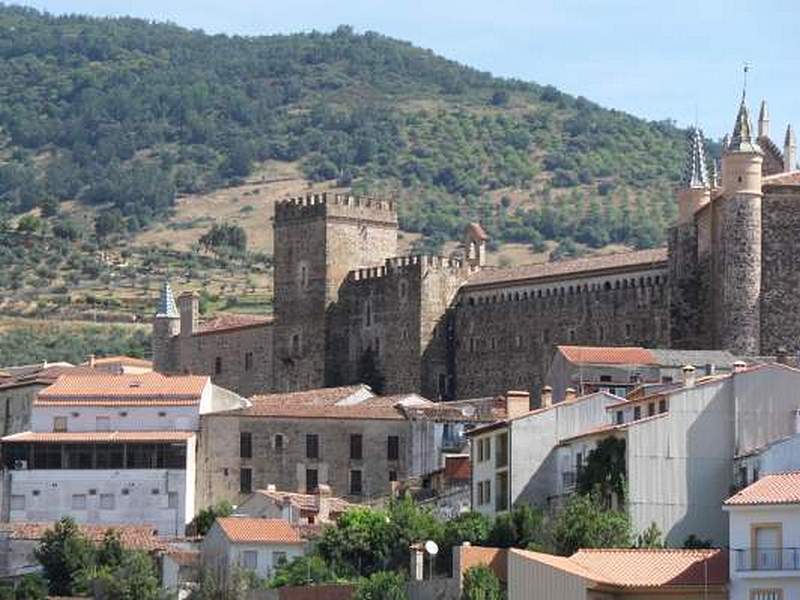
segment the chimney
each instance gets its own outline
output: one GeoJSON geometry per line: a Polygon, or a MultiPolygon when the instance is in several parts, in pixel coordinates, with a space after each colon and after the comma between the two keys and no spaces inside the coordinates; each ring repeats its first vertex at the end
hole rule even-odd
{"type": "Polygon", "coordinates": [[[785,346],[780,346],[777,350],[776,357],[776,361],[778,364],[787,365],[789,360],[788,352],[785,346]]]}
{"type": "Polygon", "coordinates": [[[507,391],[505,397],[505,399],[507,418],[510,419],[523,415],[530,411],[530,394],[525,391],[507,391]]]}
{"type": "Polygon", "coordinates": [[[415,543],[410,546],[410,576],[413,581],[420,581],[424,580],[424,546],[420,543],[415,543]]]}
{"type": "Polygon", "coordinates": [[[540,408],[548,408],[552,406],[552,386],[543,386],[540,397],[540,408]]]}
{"type": "Polygon", "coordinates": [[[564,401],[567,402],[575,400],[577,397],[577,392],[574,388],[570,387],[568,387],[567,389],[566,387],[564,401]]]}
{"type": "Polygon", "coordinates": [[[93,353],[88,356],[88,364],[89,368],[94,369],[96,365],[96,357],[93,353]]]}
{"type": "Polygon", "coordinates": [[[682,368],[683,378],[683,382],[685,388],[694,387],[696,379],[695,367],[687,364],[682,368]]]}
{"type": "Polygon", "coordinates": [[[325,484],[319,484],[315,496],[315,501],[317,512],[317,516],[316,521],[320,523],[330,522],[330,507],[331,489],[329,485],[325,484]]]}
{"type": "Polygon", "coordinates": [[[733,363],[733,372],[736,373],[740,373],[746,370],[747,366],[746,362],[741,360],[738,360],[733,363]]]}

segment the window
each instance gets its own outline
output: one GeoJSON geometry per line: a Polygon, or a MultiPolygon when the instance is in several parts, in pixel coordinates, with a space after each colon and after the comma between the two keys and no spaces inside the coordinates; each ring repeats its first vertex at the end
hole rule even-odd
{"type": "Polygon", "coordinates": [[[656,403],[652,402],[648,404],[648,416],[653,416],[655,413],[655,404],[656,403]]]}
{"type": "Polygon", "coordinates": [[[641,406],[635,406],[634,409],[634,420],[639,420],[641,417],[641,406]]]}
{"type": "Polygon", "coordinates": [[[486,437],[478,440],[478,462],[482,462],[490,460],[491,456],[491,441],[490,437],[486,437]]]}
{"type": "Polygon", "coordinates": [[[106,416],[96,416],[96,431],[110,431],[111,427],[110,421],[110,417],[106,416]]]}
{"type": "Polygon", "coordinates": [[[397,471],[395,470],[390,470],[389,473],[389,480],[390,482],[394,482],[398,480],[397,471]]]}
{"type": "Polygon", "coordinates": [[[495,467],[499,468],[508,466],[508,434],[505,432],[495,436],[495,443],[496,450],[495,459],[495,467]]]}
{"type": "Polygon", "coordinates": [[[106,510],[111,510],[115,509],[115,498],[114,494],[100,494],[99,501],[99,508],[106,510]]]}
{"type": "Polygon", "coordinates": [[[438,373],[438,399],[444,399],[446,395],[446,373],[438,373]]]}
{"type": "Polygon", "coordinates": [[[624,421],[624,415],[623,411],[620,410],[616,412],[616,424],[622,424],[624,421]]]}
{"type": "Polygon", "coordinates": [[[609,375],[600,375],[599,380],[601,382],[612,382],[612,377],[609,375]]]}
{"type": "Polygon", "coordinates": [[[240,458],[252,458],[252,432],[240,432],[240,458]]]}
{"type": "Polygon", "coordinates": [[[71,505],[72,510],[86,510],[86,494],[72,494],[71,505]]]}
{"type": "Polygon", "coordinates": [[[667,400],[663,397],[659,402],[659,413],[663,413],[667,412],[667,400]]]}
{"type": "Polygon", "coordinates": [[[214,371],[215,375],[219,375],[222,373],[223,369],[222,363],[222,359],[221,357],[217,357],[215,358],[215,362],[214,371]]]}
{"type": "Polygon", "coordinates": [[[491,503],[491,481],[487,480],[480,483],[480,491],[479,495],[480,499],[479,504],[483,504],[483,505],[491,503]]]}
{"type": "Polygon", "coordinates": [[[318,473],[317,469],[306,469],[306,493],[313,493],[317,490],[319,485],[318,480],[318,473]]]}
{"type": "Polygon", "coordinates": [[[498,473],[496,477],[496,487],[495,510],[498,511],[504,511],[508,509],[508,471],[503,471],[505,472],[498,473]]]}
{"type": "Polygon", "coordinates": [[[66,469],[92,469],[93,457],[92,446],[87,444],[65,444],[65,451],[67,462],[66,469]]]}
{"type": "Polygon", "coordinates": [[[363,456],[362,448],[363,444],[363,436],[360,434],[350,434],[350,460],[362,460],[363,456]]]}
{"type": "Polygon", "coordinates": [[[387,439],[387,459],[390,461],[395,461],[399,460],[399,436],[390,435],[387,439]]]}
{"type": "Polygon", "coordinates": [[[362,493],[362,470],[350,470],[350,495],[360,496],[362,493]]]}
{"type": "Polygon", "coordinates": [[[307,289],[309,281],[308,272],[308,267],[305,265],[300,265],[300,285],[303,290],[307,289]]]}
{"type": "Polygon", "coordinates": [[[179,506],[179,494],[176,492],[168,492],[168,508],[173,509],[177,509],[179,506]]]}
{"type": "Polygon", "coordinates": [[[247,550],[242,552],[241,556],[240,565],[243,568],[249,570],[256,570],[258,562],[258,555],[257,551],[251,550],[247,550]]]}
{"type": "Polygon", "coordinates": [[[67,432],[67,416],[57,416],[53,418],[53,432],[67,432]]]}
{"type": "Polygon", "coordinates": [[[319,438],[317,434],[306,434],[306,457],[309,459],[319,459],[319,438]]]}
{"type": "Polygon", "coordinates": [[[240,493],[252,493],[252,468],[241,468],[240,471],[240,493]]]}
{"type": "Polygon", "coordinates": [[[284,436],[281,434],[276,434],[274,438],[274,450],[277,452],[282,452],[284,448],[284,436]]]}
{"type": "Polygon", "coordinates": [[[753,570],[780,570],[783,566],[783,558],[781,549],[783,545],[782,525],[775,523],[768,524],[759,524],[751,526],[751,539],[752,553],[751,558],[752,564],[750,565],[753,570]]]}
{"type": "Polygon", "coordinates": [[[35,469],[62,469],[62,457],[61,446],[56,444],[34,444],[33,453],[33,464],[35,469]]]}
{"type": "Polygon", "coordinates": [[[25,510],[26,506],[26,497],[23,495],[11,495],[10,502],[10,510],[25,510]]]}
{"type": "Polygon", "coordinates": [[[272,566],[277,567],[287,562],[287,553],[284,551],[273,551],[272,556],[272,566]]]}
{"type": "Polygon", "coordinates": [[[245,371],[249,371],[252,370],[253,366],[253,353],[251,352],[246,352],[244,356],[244,365],[245,371]]]}

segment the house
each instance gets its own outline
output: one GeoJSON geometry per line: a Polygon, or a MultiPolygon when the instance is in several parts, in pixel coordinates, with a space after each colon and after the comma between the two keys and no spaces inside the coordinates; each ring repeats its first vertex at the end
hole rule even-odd
{"type": "Polygon", "coordinates": [[[272,483],[276,489],[312,495],[320,484],[328,485],[335,496],[354,502],[389,496],[397,482],[421,477],[442,467],[444,453],[465,447],[465,429],[493,418],[497,411],[484,402],[449,404],[431,402],[415,394],[378,396],[365,384],[295,392],[253,396],[249,407],[204,414],[201,420],[200,457],[198,495],[201,505],[210,505],[224,498],[239,505],[256,489],[265,489],[272,483]]]}
{"type": "Polygon", "coordinates": [[[272,576],[276,567],[305,553],[306,541],[301,535],[299,529],[283,519],[273,519],[233,516],[217,519],[203,540],[201,547],[201,558],[202,568],[213,573],[221,580],[226,581],[235,569],[246,569],[265,579],[272,576]]]}
{"type": "Polygon", "coordinates": [[[617,347],[557,345],[545,381],[552,389],[552,403],[562,402],[567,395],[567,389],[572,388],[581,396],[600,391],[610,392],[623,397],[643,383],[669,383],[680,380],[683,366],[688,364],[695,365],[706,375],[730,372],[738,359],[726,350],[690,350],[650,349],[637,346],[617,347]]]}
{"type": "MultiPolygon", "coordinates": [[[[558,459],[565,482],[570,476],[565,474],[585,464],[586,459],[602,440],[616,438],[623,448],[627,490],[626,504],[635,529],[641,531],[655,522],[670,545],[681,545],[691,534],[723,546],[728,541],[728,524],[719,507],[728,496],[734,483],[734,458],[796,433],[795,415],[800,405],[796,392],[800,382],[800,370],[774,363],[749,367],[739,362],[730,374],[697,377],[695,368],[686,366],[683,382],[657,386],[655,390],[632,392],[626,401],[608,405],[605,423],[588,428],[558,442],[558,459]]],[[[563,487],[558,494],[568,494],[569,490],[563,487]]]]}
{"type": "Polygon", "coordinates": [[[795,419],[795,428],[798,432],[766,444],[760,447],[746,450],[735,457],[733,469],[734,488],[738,491],[757,481],[763,475],[770,474],[783,473],[800,469],[800,415],[800,408],[795,419]]]}
{"type": "Polygon", "coordinates": [[[340,498],[332,497],[330,487],[324,484],[320,484],[313,494],[279,491],[274,485],[270,485],[265,489],[257,490],[247,499],[237,507],[236,514],[251,517],[282,519],[294,524],[319,524],[333,522],[343,513],[354,505],[340,498]]]}
{"type": "Polygon", "coordinates": [[[1,520],[14,522],[53,521],[68,514],[81,524],[146,524],[164,535],[183,535],[187,524],[195,515],[196,441],[201,413],[247,405],[242,398],[212,384],[207,376],[184,376],[168,377],[155,373],[117,375],[93,373],[89,375],[62,375],[51,385],[38,393],[33,405],[30,430],[1,438],[5,469],[1,520]]]}
{"type": "Polygon", "coordinates": [[[533,598],[542,598],[564,600],[607,600],[627,598],[640,599],[668,598],[672,600],[727,600],[728,556],[725,550],[627,549],[605,549],[579,550],[569,558],[511,548],[508,552],[507,600],[527,600],[533,598]]]}
{"type": "Polygon", "coordinates": [[[800,471],[766,475],[731,497],[723,504],[729,518],[731,555],[730,570],[730,600],[794,600],[800,597],[800,471]]]}
{"type": "Polygon", "coordinates": [[[200,580],[200,552],[197,548],[176,544],[169,544],[161,555],[161,587],[169,594],[175,594],[178,600],[184,600],[190,597],[192,591],[200,580]]]}
{"type": "Polygon", "coordinates": [[[546,507],[565,485],[572,489],[575,483],[574,463],[562,464],[557,461],[557,447],[560,441],[587,429],[606,423],[606,407],[624,399],[607,392],[599,392],[581,397],[574,397],[557,404],[552,404],[548,397],[544,395],[544,407],[530,411],[528,394],[523,392],[507,392],[507,417],[471,430],[467,434],[471,441],[472,491],[472,509],[492,517],[523,501],[546,507]]]}

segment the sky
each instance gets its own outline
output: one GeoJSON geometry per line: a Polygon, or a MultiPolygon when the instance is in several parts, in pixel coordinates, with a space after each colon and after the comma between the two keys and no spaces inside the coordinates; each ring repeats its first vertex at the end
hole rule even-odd
{"type": "Polygon", "coordinates": [[[796,0],[661,0],[496,0],[479,2],[470,0],[228,0],[15,0],[23,4],[56,14],[77,13],[102,16],[129,15],[217,33],[260,35],[316,30],[329,31],[344,23],[360,31],[375,31],[414,43],[446,57],[498,75],[553,85],[561,90],[650,120],[674,119],[681,127],[697,123],[716,140],[732,129],[743,87],[743,63],[749,62],[748,99],[754,121],[762,98],[768,99],[772,138],[782,147],[787,122],[800,129],[800,2],[796,0]]]}

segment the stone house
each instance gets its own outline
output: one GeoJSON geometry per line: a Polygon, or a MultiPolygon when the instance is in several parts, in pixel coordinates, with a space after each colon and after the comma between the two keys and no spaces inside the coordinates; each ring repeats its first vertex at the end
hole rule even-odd
{"type": "Polygon", "coordinates": [[[265,489],[257,490],[247,499],[236,507],[236,514],[251,517],[281,519],[294,524],[304,524],[313,525],[333,522],[343,513],[354,505],[340,498],[333,497],[329,486],[325,484],[319,484],[313,494],[279,491],[272,484],[265,489]]]}

